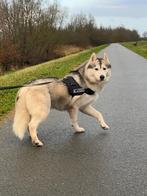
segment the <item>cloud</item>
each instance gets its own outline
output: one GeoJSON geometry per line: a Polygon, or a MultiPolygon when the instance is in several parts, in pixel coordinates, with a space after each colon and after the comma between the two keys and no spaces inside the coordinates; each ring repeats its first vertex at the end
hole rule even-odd
{"type": "Polygon", "coordinates": [[[136,29],[141,36],[143,32],[147,31],[147,22],[146,24],[147,18],[140,18],[136,19],[138,18],[122,17],[95,17],[97,25],[99,26],[103,25],[102,26],[108,27],[111,26],[113,28],[120,26],[125,26],[127,28],[132,29],[130,30],[136,29]]]}
{"type": "Polygon", "coordinates": [[[141,34],[145,31],[147,31],[147,0],[96,0],[76,0],[72,1],[68,0],[58,0],[62,6],[68,7],[70,15],[71,14],[76,14],[81,12],[84,14],[92,14],[96,19],[97,24],[102,24],[105,26],[110,26],[114,27],[118,26],[123,25],[131,29],[137,29],[140,34],[141,34]]]}
{"type": "Polygon", "coordinates": [[[90,13],[94,15],[95,16],[110,16],[136,17],[143,17],[147,16],[147,2],[144,0],[139,1],[137,0],[114,0],[76,0],[72,1],[66,0],[60,0],[61,4],[65,5],[65,6],[69,7],[71,13],[72,12],[77,13],[81,11],[81,12],[90,13]]]}

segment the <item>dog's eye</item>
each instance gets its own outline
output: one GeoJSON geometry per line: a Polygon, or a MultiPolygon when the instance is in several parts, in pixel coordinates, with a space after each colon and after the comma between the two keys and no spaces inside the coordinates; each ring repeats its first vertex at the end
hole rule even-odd
{"type": "Polygon", "coordinates": [[[98,70],[98,68],[95,68],[95,70],[98,70]]]}
{"type": "Polygon", "coordinates": [[[106,70],[106,68],[103,68],[103,70],[106,70]]]}

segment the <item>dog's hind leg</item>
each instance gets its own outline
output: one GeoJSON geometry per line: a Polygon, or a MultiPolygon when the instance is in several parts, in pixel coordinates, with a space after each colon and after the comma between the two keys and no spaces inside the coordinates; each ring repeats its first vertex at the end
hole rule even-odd
{"type": "Polygon", "coordinates": [[[109,127],[105,122],[103,117],[101,113],[99,112],[94,108],[90,105],[89,105],[85,107],[81,107],[80,110],[82,112],[86,114],[95,118],[96,118],[96,119],[100,124],[100,126],[104,129],[109,129],[109,127]]]}
{"type": "Polygon", "coordinates": [[[38,127],[40,123],[44,121],[48,115],[48,112],[44,113],[46,112],[40,112],[39,114],[35,113],[34,117],[33,115],[29,124],[29,132],[32,140],[32,144],[37,146],[39,147],[43,146],[43,144],[39,139],[37,135],[37,127],[38,127]]]}
{"type": "Polygon", "coordinates": [[[31,118],[31,119],[28,126],[29,126],[29,132],[31,137],[32,143],[36,145],[37,146],[43,146],[43,144],[39,139],[37,135],[37,129],[40,123],[44,121],[47,117],[50,111],[51,103],[50,96],[47,92],[42,90],[40,93],[39,90],[34,91],[32,89],[28,96],[27,105],[31,118]]]}
{"type": "Polygon", "coordinates": [[[33,144],[37,146],[43,146],[43,143],[38,139],[37,132],[37,128],[39,124],[40,123],[36,117],[33,117],[30,122],[29,125],[29,131],[32,141],[33,144]]]}

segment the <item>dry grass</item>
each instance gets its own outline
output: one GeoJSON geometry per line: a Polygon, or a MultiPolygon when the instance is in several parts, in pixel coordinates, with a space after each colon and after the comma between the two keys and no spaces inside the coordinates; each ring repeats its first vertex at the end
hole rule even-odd
{"type": "Polygon", "coordinates": [[[63,46],[62,46],[56,49],[55,52],[57,55],[58,56],[66,56],[72,54],[77,53],[84,50],[85,48],[80,47],[72,45],[65,45],[63,46]]]}

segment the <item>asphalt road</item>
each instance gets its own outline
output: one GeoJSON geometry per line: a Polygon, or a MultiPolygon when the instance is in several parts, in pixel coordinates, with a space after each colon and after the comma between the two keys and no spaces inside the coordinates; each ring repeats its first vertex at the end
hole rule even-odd
{"type": "Polygon", "coordinates": [[[45,144],[43,148],[33,148],[27,135],[21,143],[13,134],[12,131],[12,120],[5,121],[0,129],[0,196],[143,196],[147,195],[147,60],[141,57],[127,49],[117,44],[113,44],[104,50],[109,54],[112,66],[112,77],[109,84],[105,88],[100,97],[95,103],[95,107],[101,111],[111,129],[106,131],[102,130],[97,124],[95,120],[83,114],[79,114],[79,120],[81,125],[86,128],[86,132],[82,134],[75,134],[68,119],[68,115],[64,112],[53,111],[45,123],[41,125],[39,135],[45,144]]]}

